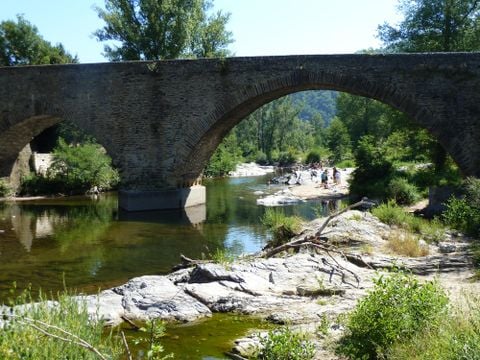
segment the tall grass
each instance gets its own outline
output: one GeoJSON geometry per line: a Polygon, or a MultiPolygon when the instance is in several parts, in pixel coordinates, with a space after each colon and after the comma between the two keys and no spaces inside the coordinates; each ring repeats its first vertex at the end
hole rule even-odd
{"type": "Polygon", "coordinates": [[[396,230],[398,231],[392,231],[389,235],[387,246],[392,252],[398,255],[406,256],[411,257],[418,257],[425,256],[429,254],[429,249],[427,245],[422,245],[419,240],[418,236],[406,231],[396,230]]]}
{"type": "Polygon", "coordinates": [[[439,220],[435,219],[431,221],[418,217],[406,212],[403,208],[397,205],[395,201],[388,201],[390,202],[384,203],[377,207],[372,209],[372,214],[377,217],[381,221],[389,225],[395,225],[403,229],[420,235],[425,240],[431,242],[438,242],[442,240],[445,234],[445,228],[439,220]]]}
{"type": "Polygon", "coordinates": [[[9,359],[35,360],[44,359],[83,359],[87,360],[100,359],[119,359],[122,353],[122,345],[120,337],[115,336],[111,333],[105,334],[104,324],[100,321],[96,322],[90,321],[86,305],[78,302],[75,298],[66,293],[59,295],[57,301],[48,301],[44,295],[40,295],[40,302],[34,304],[31,295],[27,292],[11,304],[27,304],[14,307],[13,312],[7,311],[2,318],[6,320],[0,335],[0,359],[9,359]]]}
{"type": "Polygon", "coordinates": [[[276,209],[268,208],[264,214],[261,220],[264,225],[271,230],[273,234],[273,238],[269,245],[273,247],[283,244],[291,238],[299,233],[301,229],[302,222],[300,218],[295,216],[286,216],[284,212],[280,209],[276,209]]]}

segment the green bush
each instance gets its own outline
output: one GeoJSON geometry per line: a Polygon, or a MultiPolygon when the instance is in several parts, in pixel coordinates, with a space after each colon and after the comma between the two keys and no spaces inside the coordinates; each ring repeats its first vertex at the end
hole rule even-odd
{"type": "MultiPolygon", "coordinates": [[[[0,340],[0,359],[22,359],[27,360],[50,359],[98,359],[97,355],[90,350],[76,344],[81,339],[91,345],[107,358],[116,359],[122,355],[121,338],[105,332],[103,321],[94,322],[90,321],[86,305],[81,305],[69,294],[61,294],[58,299],[58,305],[54,306],[49,302],[45,302],[45,298],[41,297],[41,302],[34,305],[23,306],[14,311],[13,315],[6,315],[7,322],[1,331],[0,340]],[[71,341],[61,341],[58,337],[68,339],[71,341]]],[[[18,303],[32,302],[31,295],[27,294],[18,299],[18,303]]]]}
{"type": "Polygon", "coordinates": [[[12,195],[13,193],[13,192],[7,180],[3,179],[0,179],[0,197],[7,197],[12,195]]]}
{"type": "Polygon", "coordinates": [[[392,347],[387,356],[389,358],[399,360],[450,360],[457,359],[480,360],[480,308],[478,304],[480,299],[469,296],[466,306],[461,308],[455,308],[451,313],[444,317],[439,325],[435,328],[427,327],[407,341],[399,343],[392,347]]]}
{"type": "Polygon", "coordinates": [[[475,235],[480,234],[480,209],[473,206],[464,198],[459,199],[452,196],[446,203],[446,209],[442,215],[442,217],[446,224],[453,228],[469,234],[475,235]]]}
{"type": "Polygon", "coordinates": [[[305,162],[307,164],[319,163],[321,160],[321,154],[319,150],[315,149],[313,149],[308,153],[306,157],[305,162]]]}
{"type": "Polygon", "coordinates": [[[256,156],[255,161],[257,164],[262,165],[267,165],[269,162],[267,156],[264,152],[260,151],[259,151],[256,156]]]}
{"type": "Polygon", "coordinates": [[[315,348],[313,344],[306,339],[305,335],[294,332],[288,327],[284,327],[276,330],[269,331],[268,336],[261,338],[262,351],[256,356],[256,359],[263,360],[306,360],[313,359],[315,352],[315,348]]]}
{"type": "Polygon", "coordinates": [[[240,150],[237,146],[237,142],[235,134],[230,133],[218,147],[210,159],[204,170],[204,175],[210,177],[218,177],[225,176],[231,171],[235,170],[237,164],[243,160],[241,155],[240,150]]]}
{"type": "Polygon", "coordinates": [[[480,179],[470,177],[463,181],[461,188],[462,196],[463,197],[457,198],[453,196],[445,203],[446,209],[442,215],[443,220],[450,226],[461,231],[474,236],[480,236],[480,179]]]}
{"type": "Polygon", "coordinates": [[[51,194],[53,193],[74,194],[79,194],[84,193],[95,186],[106,191],[113,188],[119,183],[119,176],[118,171],[113,168],[111,164],[111,159],[100,145],[93,143],[89,143],[73,146],[68,144],[60,137],[58,143],[53,152],[53,160],[52,165],[49,169],[46,176],[31,175],[23,179],[22,178],[21,195],[51,194]]]}
{"type": "Polygon", "coordinates": [[[448,299],[444,291],[436,281],[429,281],[421,284],[414,276],[401,273],[395,273],[387,277],[381,276],[374,280],[375,285],[365,298],[361,300],[347,318],[345,335],[341,340],[337,352],[355,359],[374,359],[381,358],[396,343],[400,341],[407,341],[428,325],[434,329],[447,310],[448,299]]]}
{"type": "Polygon", "coordinates": [[[289,151],[280,152],[278,158],[278,164],[281,166],[291,165],[296,163],[297,161],[297,155],[293,150],[289,150],[289,151]]]}
{"type": "Polygon", "coordinates": [[[276,209],[268,208],[264,214],[261,220],[264,225],[271,230],[273,234],[273,238],[269,245],[273,247],[280,245],[299,233],[301,226],[301,222],[300,218],[293,216],[286,216],[282,210],[276,209]]]}
{"type": "Polygon", "coordinates": [[[416,186],[408,182],[408,180],[404,178],[400,177],[396,177],[391,180],[388,185],[387,192],[389,198],[394,199],[398,204],[405,205],[409,205],[416,202],[420,199],[420,195],[418,190],[416,186]]]}
{"type": "Polygon", "coordinates": [[[344,160],[334,165],[338,168],[354,168],[356,165],[354,160],[352,159],[346,159],[348,160],[344,160]]]}
{"type": "Polygon", "coordinates": [[[110,189],[117,185],[119,178],[118,172],[111,167],[111,159],[100,145],[93,143],[87,143],[76,146],[69,145],[60,137],[57,147],[53,150],[53,162],[51,168],[49,169],[50,177],[62,184],[66,193],[82,193],[96,186],[103,189],[110,189]]]}
{"type": "Polygon", "coordinates": [[[357,148],[354,154],[357,167],[353,173],[350,185],[351,193],[358,196],[366,196],[370,198],[384,198],[387,186],[393,174],[393,164],[386,158],[386,150],[370,136],[364,136],[359,140],[357,148]]]}

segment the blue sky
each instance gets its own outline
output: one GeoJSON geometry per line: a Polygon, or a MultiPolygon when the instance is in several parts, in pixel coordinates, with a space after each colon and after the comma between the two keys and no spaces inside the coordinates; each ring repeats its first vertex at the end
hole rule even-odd
{"type": "MultiPolygon", "coordinates": [[[[214,0],[215,8],[232,13],[228,28],[233,34],[235,41],[229,48],[238,56],[281,55],[298,54],[330,54],[349,53],[380,45],[375,36],[377,26],[385,21],[396,23],[400,18],[396,8],[397,0],[214,0]]],[[[94,5],[103,6],[104,0],[1,0],[0,21],[14,18],[16,14],[24,14],[25,18],[38,27],[40,34],[47,40],[53,43],[63,43],[68,51],[77,55],[82,63],[107,61],[102,55],[103,45],[95,40],[91,34],[103,25],[93,9],[94,5]]]]}

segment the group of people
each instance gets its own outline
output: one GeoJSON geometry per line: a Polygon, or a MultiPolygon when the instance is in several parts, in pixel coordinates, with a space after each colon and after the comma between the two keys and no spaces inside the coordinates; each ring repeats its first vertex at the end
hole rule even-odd
{"type": "Polygon", "coordinates": [[[332,177],[330,178],[329,173],[329,169],[325,169],[321,172],[320,176],[321,180],[321,183],[325,189],[329,189],[329,178],[332,179],[335,185],[340,185],[341,183],[341,174],[339,170],[335,167],[334,166],[332,177]]]}

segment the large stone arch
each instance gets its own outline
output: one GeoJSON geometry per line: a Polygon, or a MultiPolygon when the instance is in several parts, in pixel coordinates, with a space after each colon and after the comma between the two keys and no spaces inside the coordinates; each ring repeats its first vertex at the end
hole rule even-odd
{"type": "Polygon", "coordinates": [[[309,90],[331,90],[348,93],[377,100],[389,105],[406,114],[412,119],[430,132],[441,141],[440,135],[432,125],[433,114],[427,109],[418,104],[413,96],[402,92],[392,84],[385,85],[372,82],[360,75],[347,77],[337,73],[313,72],[299,69],[284,77],[263,82],[241,88],[231,94],[221,106],[217,107],[213,113],[206,116],[210,121],[210,127],[199,140],[186,159],[184,164],[179,164],[178,168],[179,172],[178,177],[187,182],[191,182],[200,177],[203,169],[215,150],[230,131],[247,116],[265,104],[292,93],[309,90]],[[187,168],[189,172],[180,171],[187,168]]]}

